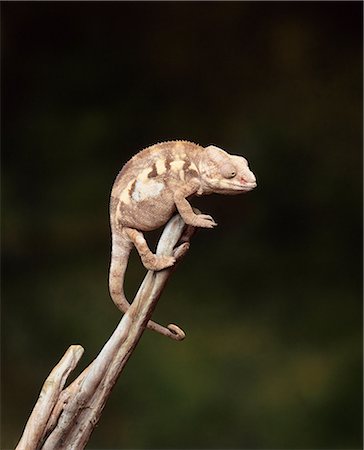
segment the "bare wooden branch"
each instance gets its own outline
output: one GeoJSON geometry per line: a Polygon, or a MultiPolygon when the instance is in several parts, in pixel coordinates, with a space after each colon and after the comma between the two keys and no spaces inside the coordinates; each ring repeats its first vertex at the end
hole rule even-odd
{"type": "Polygon", "coordinates": [[[23,435],[15,450],[33,450],[37,449],[41,438],[46,427],[49,416],[55,405],[64,386],[68,376],[75,367],[82,356],[84,349],[78,345],[71,345],[68,349],[58,364],[53,369],[44,383],[38,400],[27,422],[23,435]]]}
{"type": "MultiPolygon", "coordinates": [[[[68,375],[75,366],[83,351],[79,346],[72,346],[52,372],[43,386],[54,385],[54,373],[62,373],[56,389],[46,388],[47,397],[44,393],[44,386],[41,395],[29,419],[21,439],[16,450],[31,449],[54,450],[70,449],[74,450],[83,449],[86,445],[93,430],[99,420],[104,407],[111,392],[130,356],[134,350],[151,316],[169,278],[175,267],[156,272],[149,271],[140,287],[132,304],[119,323],[113,334],[104,346],[95,360],[66,389],[62,390],[68,375]],[[56,367],[66,365],[63,361],[68,359],[72,349],[82,350],[80,354],[73,350],[79,357],[73,364],[69,363],[66,370],[62,372],[56,367]]],[[[161,255],[174,255],[177,261],[183,257],[189,248],[189,241],[193,233],[193,227],[187,227],[179,215],[175,215],[168,223],[165,228],[158,244],[156,254],[161,255]],[[175,249],[178,242],[182,243],[175,249]]],[[[184,332],[174,324],[167,325],[174,339],[179,340],[184,338],[184,332]]]]}

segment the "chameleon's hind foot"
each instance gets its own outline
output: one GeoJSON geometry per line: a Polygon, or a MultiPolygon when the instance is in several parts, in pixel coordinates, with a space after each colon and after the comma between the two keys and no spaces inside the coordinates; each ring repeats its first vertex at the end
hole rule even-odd
{"type": "Polygon", "coordinates": [[[166,268],[172,266],[176,262],[176,258],[175,258],[171,256],[158,256],[154,254],[151,253],[144,256],[143,254],[142,258],[142,262],[145,267],[149,270],[158,271],[166,268]]]}
{"type": "Polygon", "coordinates": [[[143,265],[149,270],[158,271],[166,268],[172,266],[176,262],[176,258],[172,256],[158,256],[152,253],[142,233],[138,230],[130,228],[125,227],[124,230],[127,236],[134,244],[141,258],[143,265]]]}

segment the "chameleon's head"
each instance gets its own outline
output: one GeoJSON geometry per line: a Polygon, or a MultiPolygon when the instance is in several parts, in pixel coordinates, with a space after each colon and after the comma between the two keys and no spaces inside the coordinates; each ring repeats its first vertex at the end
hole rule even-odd
{"type": "Polygon", "coordinates": [[[200,161],[199,168],[204,193],[216,193],[232,195],[250,191],[256,187],[256,179],[253,173],[249,168],[247,160],[241,156],[231,155],[216,146],[211,145],[206,148],[200,161]]]}

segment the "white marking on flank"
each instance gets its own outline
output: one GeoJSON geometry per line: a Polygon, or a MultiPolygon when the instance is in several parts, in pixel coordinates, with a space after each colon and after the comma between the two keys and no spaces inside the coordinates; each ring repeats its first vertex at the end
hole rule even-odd
{"type": "Polygon", "coordinates": [[[132,199],[138,202],[144,200],[157,197],[164,188],[164,184],[153,180],[151,180],[144,182],[137,180],[132,194],[132,199]]]}

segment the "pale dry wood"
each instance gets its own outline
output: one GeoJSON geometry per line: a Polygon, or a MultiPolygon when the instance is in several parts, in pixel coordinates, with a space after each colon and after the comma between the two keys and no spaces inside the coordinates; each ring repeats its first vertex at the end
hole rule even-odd
{"type": "MultiPolygon", "coordinates": [[[[124,367],[135,348],[152,314],[166,284],[174,268],[168,268],[158,272],[149,271],[140,287],[132,305],[123,317],[112,335],[93,362],[64,390],[60,389],[50,405],[46,406],[46,413],[42,412],[43,420],[41,430],[37,430],[35,438],[34,429],[25,430],[21,441],[25,446],[16,449],[21,450],[30,448],[46,450],[79,450],[85,447],[94,428],[99,420],[107,400],[124,367]],[[35,446],[28,448],[26,439],[32,440],[35,446]]],[[[156,253],[160,255],[174,255],[178,262],[189,249],[189,241],[194,231],[193,227],[187,227],[179,215],[175,215],[167,224],[160,239],[156,253]],[[177,242],[182,242],[176,249],[177,242]]],[[[168,325],[171,332],[177,340],[183,339],[184,335],[183,331],[175,325],[168,325]]]]}
{"type": "Polygon", "coordinates": [[[58,400],[60,394],[71,371],[75,368],[85,349],[78,345],[71,345],[68,349],[58,364],[53,369],[43,385],[37,403],[36,403],[26,425],[22,436],[15,450],[36,450],[47,424],[49,416],[54,406],[58,400]]]}

